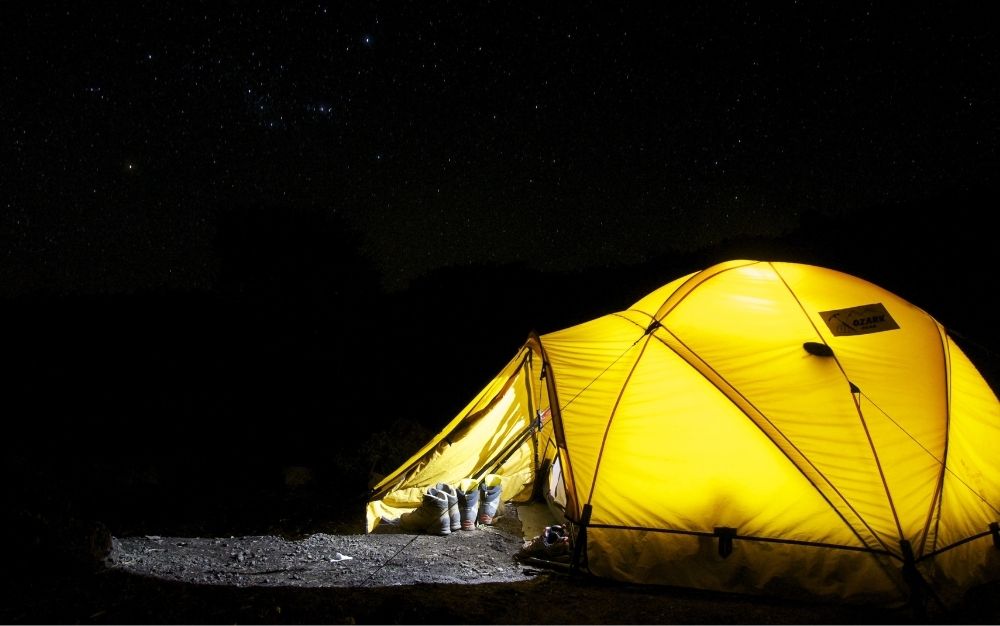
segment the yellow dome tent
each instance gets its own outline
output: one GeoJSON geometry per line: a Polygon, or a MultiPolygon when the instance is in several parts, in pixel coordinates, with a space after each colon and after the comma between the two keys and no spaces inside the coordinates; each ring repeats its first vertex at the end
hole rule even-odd
{"type": "Polygon", "coordinates": [[[564,514],[574,534],[574,565],[596,575],[624,581],[787,596],[805,594],[846,601],[892,603],[921,594],[952,598],[976,584],[1000,578],[1000,404],[986,381],[936,320],[907,301],[864,280],[837,271],[803,264],[740,260],[723,263],[672,281],[621,312],[529,339],[502,371],[431,441],[373,488],[367,507],[368,530],[417,506],[427,486],[495,473],[502,475],[504,500],[523,503],[542,491],[564,514]]]}

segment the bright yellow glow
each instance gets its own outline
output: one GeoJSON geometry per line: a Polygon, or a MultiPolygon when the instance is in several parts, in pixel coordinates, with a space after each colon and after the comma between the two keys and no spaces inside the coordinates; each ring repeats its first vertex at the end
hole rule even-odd
{"type": "MultiPolygon", "coordinates": [[[[557,447],[566,450],[557,463],[567,476],[567,500],[593,506],[587,553],[593,571],[631,582],[661,582],[733,590],[793,584],[822,595],[845,599],[905,592],[897,560],[848,548],[867,547],[900,555],[900,539],[910,541],[919,557],[966,541],[959,547],[922,562],[937,584],[970,585],[1000,576],[990,537],[974,539],[1000,518],[1000,403],[981,375],[930,315],[888,291],[853,276],[809,265],[736,260],[679,278],[634,303],[629,309],[541,336],[558,402],[540,435],[514,452],[498,473],[518,498],[530,494],[537,459],[553,463],[557,447]],[[854,335],[845,321],[834,334],[822,314],[883,309],[893,322],[854,335]],[[738,535],[826,546],[736,541],[732,558],[722,561],[711,533],[718,526],[736,527],[738,535]],[[834,356],[813,356],[802,347],[807,341],[829,345],[834,356]],[[646,334],[654,318],[661,326],[646,334]]],[[[384,482],[389,491],[368,505],[369,525],[381,515],[394,516],[419,502],[423,485],[456,481],[480,470],[535,417],[534,410],[548,406],[548,391],[540,375],[541,354],[526,362],[523,357],[535,344],[530,342],[453,422],[384,482]]]]}
{"type": "Polygon", "coordinates": [[[475,474],[481,474],[488,464],[499,462],[508,457],[496,471],[503,479],[506,499],[525,498],[531,491],[525,488],[534,478],[533,458],[527,445],[509,450],[510,445],[526,430],[532,418],[527,380],[536,375],[524,365],[526,349],[521,351],[481,393],[439,433],[407,461],[379,483],[374,489],[392,486],[380,499],[370,502],[367,508],[367,529],[372,531],[382,517],[392,519],[420,504],[425,487],[441,482],[454,485],[475,474]]]}
{"type": "Polygon", "coordinates": [[[989,523],[1000,521],[1000,465],[997,460],[1000,449],[1000,406],[995,395],[959,347],[949,340],[952,391],[948,454],[949,471],[945,473],[941,519],[935,547],[940,548],[955,543],[963,538],[986,530],[989,523]]]}
{"type": "Polygon", "coordinates": [[[741,533],[766,537],[782,536],[799,540],[861,545],[844,523],[781,452],[730,400],[665,346],[653,340],[631,378],[614,417],[602,459],[594,499],[594,522],[615,525],[694,530],[710,533],[715,526],[737,527],[741,533]]]}

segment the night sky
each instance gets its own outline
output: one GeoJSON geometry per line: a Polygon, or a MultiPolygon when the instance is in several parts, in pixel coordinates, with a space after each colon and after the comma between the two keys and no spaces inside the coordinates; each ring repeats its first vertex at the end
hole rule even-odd
{"type": "MultiPolygon", "coordinates": [[[[3,441],[4,470],[18,486],[13,511],[64,510],[109,524],[117,532],[166,533],[166,517],[234,533],[234,509],[282,492],[281,466],[311,467],[320,486],[364,485],[370,472],[390,472],[458,411],[508,361],[532,329],[544,333],[623,308],[679,275],[731,258],[812,262],[859,275],[908,298],[944,323],[979,365],[998,354],[995,207],[1000,168],[1000,41],[986,12],[951,2],[901,8],[878,3],[744,3],[539,5],[477,2],[309,3],[161,2],[6,3],[0,11],[0,191],[0,320],[7,331],[4,356],[16,372],[5,380],[10,421],[18,426],[3,441]]],[[[315,521],[318,503],[362,509],[326,492],[306,507],[315,521]]]]}
{"type": "Polygon", "coordinates": [[[654,4],[542,7],[505,3],[281,3],[263,9],[226,3],[36,3],[4,7],[3,93],[4,196],[1,288],[4,294],[132,292],[151,289],[212,290],[217,285],[219,224],[255,206],[290,214],[318,212],[334,215],[359,236],[361,252],[376,266],[383,288],[397,290],[437,267],[518,263],[545,271],[627,266],[662,254],[698,250],[738,236],[784,236],[797,230],[806,212],[851,222],[897,210],[901,220],[942,220],[970,199],[991,201],[998,168],[998,42],[984,13],[948,5],[912,7],[905,12],[870,2],[823,8],[805,3],[726,3],[667,9],[654,4]],[[935,212],[917,219],[906,208],[917,201],[935,212]]]}

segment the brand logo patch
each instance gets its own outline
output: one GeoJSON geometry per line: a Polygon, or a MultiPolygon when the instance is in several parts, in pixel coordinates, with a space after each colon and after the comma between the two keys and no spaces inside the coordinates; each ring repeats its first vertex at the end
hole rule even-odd
{"type": "Polygon", "coordinates": [[[820,312],[820,315],[834,336],[860,335],[899,329],[898,325],[881,303],[876,303],[849,308],[820,312]]]}

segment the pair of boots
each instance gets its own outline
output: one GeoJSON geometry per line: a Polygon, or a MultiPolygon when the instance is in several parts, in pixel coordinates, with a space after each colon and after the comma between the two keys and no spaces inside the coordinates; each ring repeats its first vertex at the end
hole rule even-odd
{"type": "Polygon", "coordinates": [[[459,482],[458,495],[461,530],[474,530],[478,524],[491,525],[497,513],[501,499],[501,476],[494,474],[487,474],[479,484],[473,479],[464,479],[459,482]]]}
{"type": "Polygon", "coordinates": [[[399,527],[409,532],[413,532],[440,535],[448,535],[453,530],[458,530],[460,526],[458,515],[458,508],[457,493],[453,487],[444,483],[438,483],[424,493],[421,505],[417,509],[399,516],[399,527]]]}
{"type": "Polygon", "coordinates": [[[541,534],[523,545],[517,556],[522,560],[532,558],[561,562],[568,562],[570,555],[570,537],[565,525],[553,525],[545,528],[541,534]]]}
{"type": "Polygon", "coordinates": [[[439,483],[425,491],[420,507],[399,517],[399,526],[406,531],[440,535],[447,535],[454,531],[475,529],[477,523],[490,525],[496,516],[501,497],[501,479],[499,475],[489,474],[479,483],[472,479],[462,479],[457,490],[446,483],[439,483]]]}

